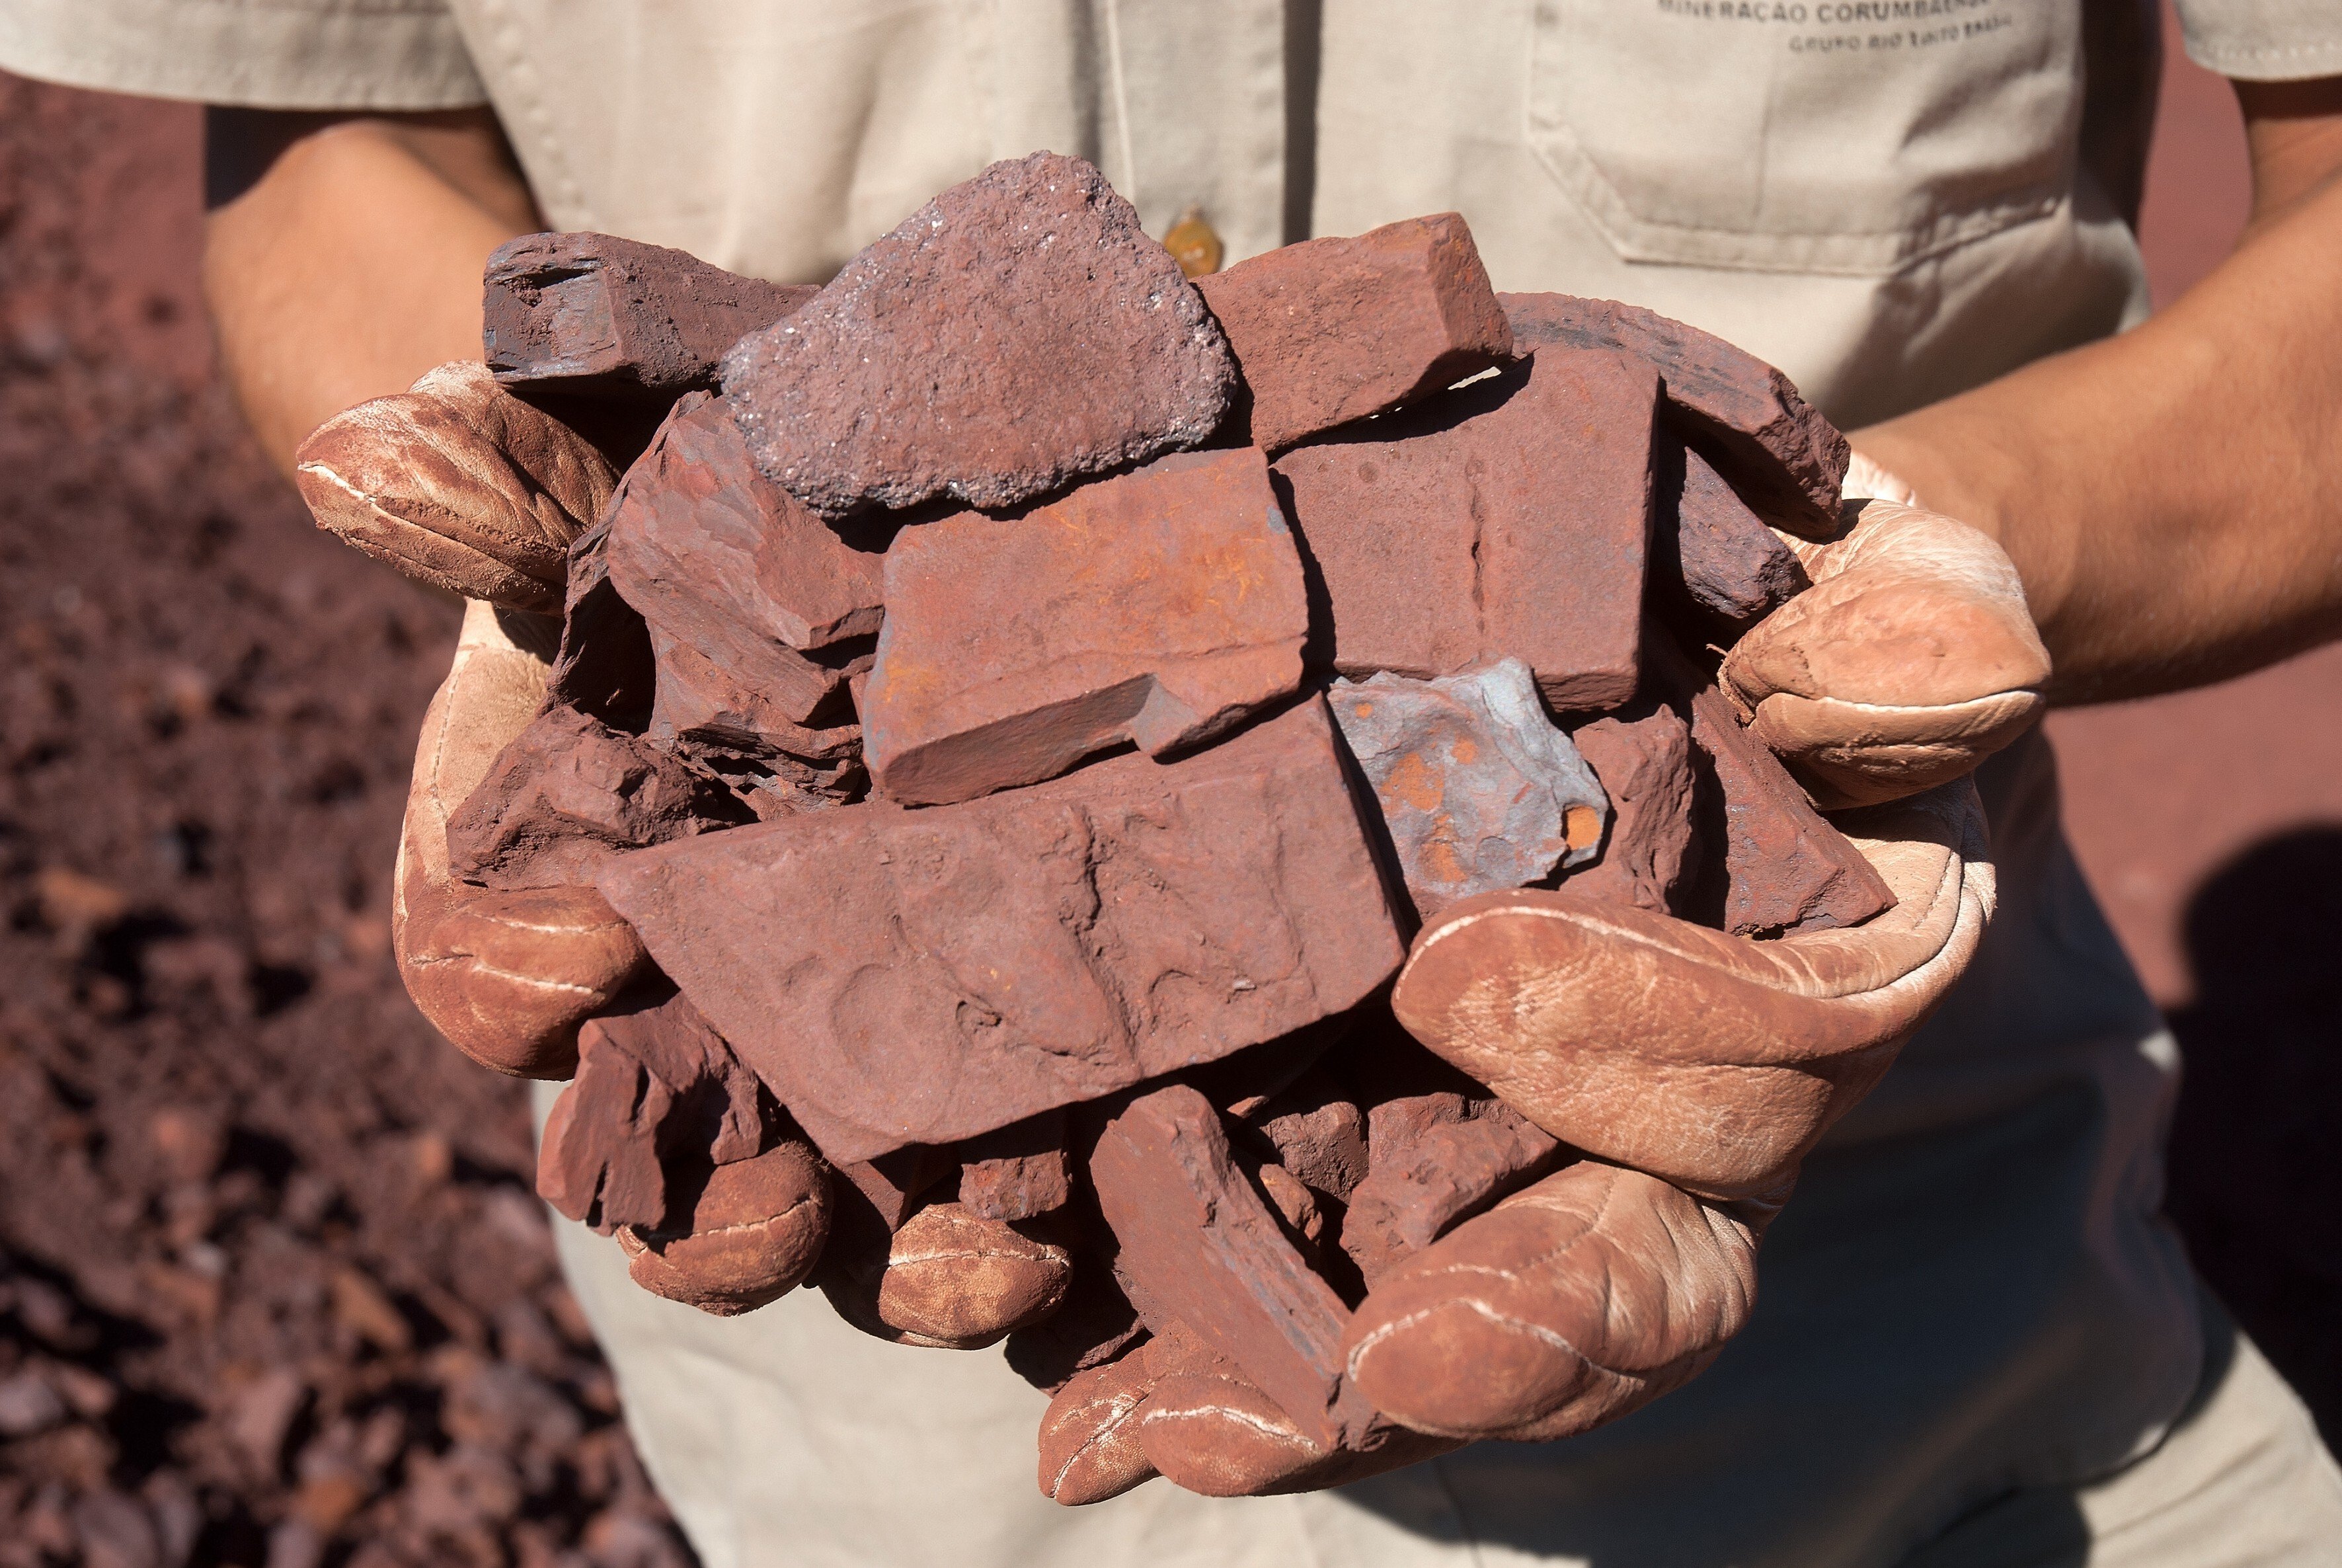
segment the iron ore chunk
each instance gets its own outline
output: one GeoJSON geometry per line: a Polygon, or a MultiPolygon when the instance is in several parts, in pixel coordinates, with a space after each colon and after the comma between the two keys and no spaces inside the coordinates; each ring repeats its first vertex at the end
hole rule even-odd
{"type": "Polygon", "coordinates": [[[1196,281],[1234,352],[1249,399],[1249,434],[1254,444],[1275,452],[1323,431],[1420,399],[1512,356],[1512,334],[1462,216],[1449,213],[1390,224],[1355,237],[1324,237],[1285,246],[1196,281]]]}
{"type": "Polygon", "coordinates": [[[598,397],[656,400],[712,385],[716,363],[738,338],[792,314],[820,292],[814,286],[776,285],[726,272],[681,251],[592,232],[528,234],[508,242],[490,257],[485,275],[484,341],[486,362],[499,382],[598,397]]]}
{"type": "Polygon", "coordinates": [[[1533,352],[1553,348],[1626,350],[1656,366],[1671,405],[1715,451],[1721,465],[1781,526],[1826,536],[1838,526],[1841,488],[1851,454],[1844,434],[1805,400],[1785,373],[1720,338],[1641,307],[1559,294],[1500,295],[1518,346],[1533,352]]]}
{"type": "Polygon", "coordinates": [[[1729,643],[1811,584],[1794,553],[1738,495],[1728,482],[1695,449],[1674,442],[1667,497],[1663,498],[1658,537],[1655,541],[1654,577],[1670,587],[1690,613],[1689,624],[1729,643]]]}
{"type": "Polygon", "coordinates": [[[450,867],[465,880],[504,890],[585,885],[611,854],[738,824],[748,817],[726,791],[643,742],[565,706],[544,712],[505,748],[474,793],[447,821],[450,867]]]}
{"type": "Polygon", "coordinates": [[[1329,602],[1334,669],[1355,677],[1382,672],[1428,679],[1507,656],[1523,660],[1555,711],[1602,709],[1626,700],[1636,687],[1643,587],[1651,526],[1652,463],[1658,390],[1656,372],[1632,356],[1610,352],[1551,351],[1423,405],[1293,448],[1273,464],[1287,486],[1295,521],[1329,602]]]}
{"type": "Polygon", "coordinates": [[[877,803],[766,823],[690,844],[640,852],[606,868],[600,884],[670,975],[768,1082],[825,1152],[837,1162],[862,1160],[907,1143],[951,1143],[1282,1036],[1353,1006],[1395,973],[1405,950],[1323,702],[1310,701],[1179,764],[1118,758],[1033,789],[911,813],[877,803]]]}
{"type": "Polygon", "coordinates": [[[1611,823],[1597,860],[1573,871],[1567,888],[1660,913],[1678,913],[1679,894],[1698,870],[1694,834],[1696,785],[1688,723],[1678,710],[1663,703],[1645,702],[1583,724],[1571,732],[1573,743],[1604,785],[1612,807],[1611,823]]]}
{"type": "Polygon", "coordinates": [[[969,514],[903,531],[886,557],[887,618],[862,707],[873,777],[889,797],[913,804],[945,804],[1052,777],[1097,751],[1132,741],[1156,757],[1207,741],[1299,687],[1308,614],[1299,559],[1256,449],[1169,455],[1138,471],[1095,483],[1015,520],[969,514]]]}
{"type": "Polygon", "coordinates": [[[1427,1246],[1449,1227],[1551,1169],[1563,1156],[1558,1141],[1496,1100],[1439,1093],[1386,1101],[1370,1110],[1368,1173],[1350,1196],[1341,1243],[1370,1286],[1406,1258],[1427,1246]]]}
{"type": "Polygon", "coordinates": [[[1158,1334],[1183,1322],[1272,1398],[1306,1433],[1329,1448],[1363,1431],[1374,1413],[1345,1383],[1338,1347],[1350,1314],[1332,1288],[1310,1268],[1256,1190],[1237,1168],[1217,1112],[1194,1089],[1172,1085],[1140,1098],[1110,1123],[1091,1157],[1091,1170],[1101,1208],[1118,1242],[1117,1270],[1144,1289],[1133,1298],[1142,1313],[1169,1313],[1147,1323],[1158,1334]]]}
{"type": "Polygon", "coordinates": [[[1382,674],[1362,683],[1336,683],[1326,694],[1346,741],[1376,794],[1410,894],[1425,919],[1465,896],[1536,883],[1556,868],[1591,860],[1599,847],[1608,804],[1593,772],[1546,714],[1526,665],[1508,658],[1467,674],[1424,682],[1382,674]]]}
{"type": "Polygon", "coordinates": [[[745,339],[725,358],[723,387],[765,474],[822,515],[838,518],[868,507],[904,508],[946,494],[979,508],[1009,507],[1080,478],[1204,442],[1221,424],[1237,381],[1226,342],[1200,296],[1096,168],[1078,158],[1042,153],[994,165],[939,195],[847,264],[815,301],[787,319],[745,339]]]}

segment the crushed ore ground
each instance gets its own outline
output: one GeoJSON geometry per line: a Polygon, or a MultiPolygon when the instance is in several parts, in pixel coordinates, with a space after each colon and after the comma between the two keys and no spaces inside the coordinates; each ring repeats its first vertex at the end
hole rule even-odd
{"type": "Polygon", "coordinates": [[[195,113],[0,81],[0,1563],[201,1564],[681,1564],[691,1561],[618,1425],[615,1387],[559,1278],[535,1198],[524,1090],[456,1057],[406,1003],[388,954],[387,878],[419,715],[451,653],[458,613],[324,537],[248,443],[213,375],[195,284],[195,113]]]}

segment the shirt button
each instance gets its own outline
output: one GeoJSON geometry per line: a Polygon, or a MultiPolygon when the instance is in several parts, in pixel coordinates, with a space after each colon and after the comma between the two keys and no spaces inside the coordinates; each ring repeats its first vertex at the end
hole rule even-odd
{"type": "Polygon", "coordinates": [[[1190,204],[1179,220],[1164,237],[1163,244],[1180,266],[1184,275],[1190,279],[1216,273],[1220,269],[1225,250],[1218,234],[1204,220],[1200,205],[1190,204]]]}

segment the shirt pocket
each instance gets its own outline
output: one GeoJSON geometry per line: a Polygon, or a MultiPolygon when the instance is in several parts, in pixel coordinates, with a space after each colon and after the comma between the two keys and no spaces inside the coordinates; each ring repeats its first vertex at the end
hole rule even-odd
{"type": "Polygon", "coordinates": [[[1877,276],[2055,211],[2068,196],[2083,86],[2077,0],[1537,0],[1533,14],[1526,135],[1534,155],[1626,260],[1742,269],[1877,276]]]}

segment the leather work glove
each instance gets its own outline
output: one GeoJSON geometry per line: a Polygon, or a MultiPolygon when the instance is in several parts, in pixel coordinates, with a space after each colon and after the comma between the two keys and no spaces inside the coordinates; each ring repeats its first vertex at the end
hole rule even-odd
{"type": "Polygon", "coordinates": [[[1717,678],[1756,734],[1793,770],[1896,894],[1897,906],[1858,927],[1754,941],[1568,891],[1490,894],[1453,906],[1419,934],[1393,995],[1398,1018],[1427,1048],[1486,1083],[1523,1115],[1590,1156],[1456,1227],[1382,1281],[1358,1311],[1346,1345],[1349,1373],[1377,1408],[1415,1429],[1465,1437],[1549,1439],[1588,1429],[1680,1385],[1709,1362],[1753,1309],[1756,1247],[1807,1152],[1877,1082],[1971,960],[1995,898],[1981,804],[1966,775],[2037,718],[2050,669],[2013,566],[1987,535],[1913,504],[1908,490],[1857,455],[1843,532],[1825,543],[1784,534],[1815,584],[1746,633],[1726,655],[1717,678]]]}
{"type": "Polygon", "coordinates": [[[513,636],[545,637],[546,623],[474,601],[468,604],[453,666],[425,714],[394,876],[393,945],[408,993],[432,1024],[476,1062],[518,1077],[562,1079],[575,1072],[579,1025],[606,1006],[648,966],[647,954],[631,929],[590,886],[501,892],[473,886],[456,878],[449,863],[447,819],[468,798],[507,743],[529,724],[543,703],[546,658],[513,636]]]}
{"type": "Polygon", "coordinates": [[[1814,584],[1746,634],[1725,658],[1718,679],[1753,731],[1797,775],[1825,811],[1896,799],[1962,775],[2020,734],[2041,714],[2051,663],[2027,610],[2022,584],[2009,559],[1990,538],[1964,524],[1920,507],[1907,486],[1857,453],[1848,478],[1847,527],[1834,540],[1817,543],[1781,533],[1814,584]]]}

